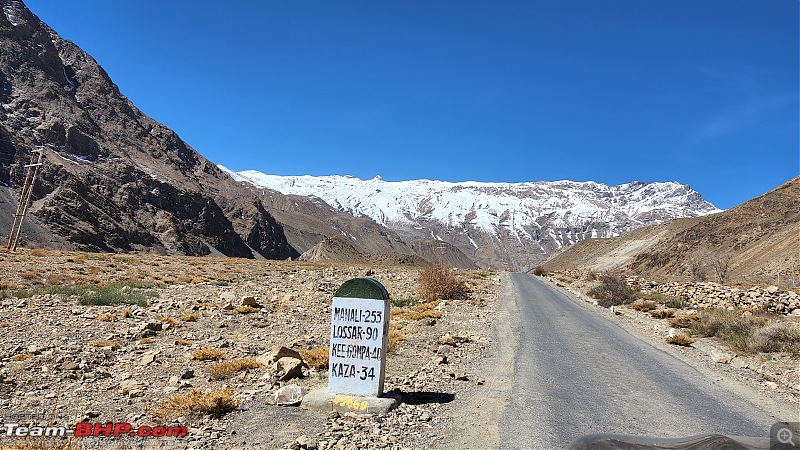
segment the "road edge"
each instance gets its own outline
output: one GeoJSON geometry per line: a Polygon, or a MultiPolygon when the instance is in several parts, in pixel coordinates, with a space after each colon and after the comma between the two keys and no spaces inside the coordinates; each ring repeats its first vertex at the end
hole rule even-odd
{"type": "Polygon", "coordinates": [[[500,420],[509,400],[514,383],[516,357],[519,346],[519,317],[517,313],[517,297],[509,272],[503,272],[501,281],[502,289],[498,296],[494,317],[489,329],[491,344],[488,351],[488,356],[476,362],[473,370],[480,373],[486,382],[481,389],[469,395],[464,401],[460,416],[452,418],[454,427],[449,434],[450,438],[446,444],[448,448],[479,449],[498,448],[500,441],[500,420]]]}

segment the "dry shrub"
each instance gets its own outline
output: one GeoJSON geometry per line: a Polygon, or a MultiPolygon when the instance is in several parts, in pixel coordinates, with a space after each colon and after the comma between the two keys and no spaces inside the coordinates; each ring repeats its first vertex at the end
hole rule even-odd
{"type": "Polygon", "coordinates": [[[700,315],[693,313],[685,315],[668,319],[668,321],[673,327],[680,328],[691,328],[694,324],[700,320],[700,315]]]}
{"type": "Polygon", "coordinates": [[[398,348],[400,343],[406,340],[407,338],[405,334],[399,331],[390,329],[389,332],[388,339],[387,352],[394,352],[398,348]]]}
{"type": "Polygon", "coordinates": [[[151,337],[144,337],[146,338],[142,338],[139,342],[139,344],[150,344],[156,341],[155,340],[155,339],[151,337]]]}
{"type": "Polygon", "coordinates": [[[23,361],[33,357],[35,355],[32,353],[26,353],[22,354],[18,354],[11,357],[12,362],[13,361],[23,361]]]}
{"type": "Polygon", "coordinates": [[[179,319],[185,322],[193,322],[198,320],[200,316],[196,313],[192,312],[189,313],[183,314],[179,319]]]}
{"type": "Polygon", "coordinates": [[[175,341],[176,345],[182,345],[186,346],[187,345],[191,345],[192,341],[188,339],[179,339],[175,341]]]}
{"type": "Polygon", "coordinates": [[[619,274],[607,273],[600,277],[601,284],[591,289],[588,293],[590,296],[598,300],[599,305],[607,308],[613,306],[627,304],[634,300],[634,296],[632,291],[625,281],[619,274]]]}
{"type": "Polygon", "coordinates": [[[687,346],[692,346],[690,345],[696,341],[690,337],[681,334],[677,334],[668,338],[666,342],[674,345],[687,346]]]}
{"type": "Polygon", "coordinates": [[[317,369],[327,369],[329,362],[329,348],[326,346],[321,346],[314,349],[300,351],[304,361],[311,367],[317,369]]]}
{"type": "Polygon", "coordinates": [[[41,257],[49,255],[47,254],[49,253],[45,250],[36,248],[38,249],[35,249],[31,250],[31,255],[34,256],[41,257]]]}
{"type": "Polygon", "coordinates": [[[647,312],[656,309],[657,305],[654,301],[646,300],[636,300],[628,306],[635,310],[643,312],[647,312]]]}
{"type": "Polygon", "coordinates": [[[235,308],[235,312],[239,314],[247,314],[254,313],[260,311],[260,309],[247,305],[242,305],[235,308]]]}
{"type": "Polygon", "coordinates": [[[775,316],[764,314],[742,314],[742,311],[730,311],[720,308],[715,308],[701,311],[701,319],[693,325],[692,330],[699,335],[715,337],[732,349],[740,353],[754,353],[761,352],[765,353],[778,352],[800,353],[800,330],[793,324],[781,321],[775,316]]]}
{"type": "Polygon", "coordinates": [[[215,365],[210,369],[209,374],[212,379],[219,380],[227,378],[241,371],[257,368],[262,366],[262,364],[251,358],[246,359],[232,360],[223,362],[215,365]]]}
{"type": "Polygon", "coordinates": [[[663,309],[661,310],[655,310],[650,312],[651,317],[658,319],[662,319],[669,318],[673,317],[674,314],[674,310],[670,309],[663,309]]]}
{"type": "Polygon", "coordinates": [[[2,322],[1,324],[0,322],[0,327],[11,327],[12,325],[11,323],[7,322],[2,322]]]}
{"type": "Polygon", "coordinates": [[[236,409],[240,402],[233,397],[234,391],[229,388],[203,393],[196,387],[183,394],[177,394],[169,396],[157,406],[152,415],[161,423],[165,423],[180,417],[185,417],[191,419],[197,419],[207,415],[219,417],[236,409]]]}
{"type": "Polygon", "coordinates": [[[766,353],[783,351],[794,354],[800,353],[800,330],[791,324],[786,322],[776,322],[757,329],[754,332],[748,349],[753,352],[761,352],[766,353]]]}
{"type": "Polygon", "coordinates": [[[212,348],[207,348],[205,349],[198,349],[193,352],[193,358],[200,361],[217,360],[221,359],[224,354],[224,352],[218,349],[212,348]]]}
{"type": "Polygon", "coordinates": [[[546,275],[546,272],[542,266],[536,266],[533,270],[533,274],[537,276],[542,276],[546,275]]]}
{"type": "Polygon", "coordinates": [[[445,266],[443,262],[437,261],[426,268],[419,274],[418,281],[420,288],[419,295],[425,300],[429,302],[441,299],[460,299],[465,297],[466,289],[463,280],[457,276],[453,269],[445,266]]]}

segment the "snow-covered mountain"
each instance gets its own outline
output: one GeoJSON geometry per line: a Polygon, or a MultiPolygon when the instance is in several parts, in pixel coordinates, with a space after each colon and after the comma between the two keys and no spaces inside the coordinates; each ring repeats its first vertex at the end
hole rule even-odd
{"type": "Polygon", "coordinates": [[[335,208],[355,216],[368,217],[405,237],[418,239],[431,238],[444,240],[456,246],[482,266],[528,269],[539,263],[555,250],[587,238],[601,238],[615,236],[639,227],[675,218],[700,216],[720,211],[688,186],[674,182],[654,183],[633,182],[615,186],[592,182],[557,181],[553,182],[499,183],[467,182],[457,183],[427,180],[388,182],[378,177],[366,181],[349,176],[274,176],[255,171],[233,172],[220,166],[237,180],[283,193],[318,198],[335,208]]]}

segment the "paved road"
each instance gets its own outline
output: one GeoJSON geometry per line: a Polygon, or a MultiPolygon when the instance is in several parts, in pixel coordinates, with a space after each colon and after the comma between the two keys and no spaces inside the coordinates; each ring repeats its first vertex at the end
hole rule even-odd
{"type": "Polygon", "coordinates": [[[614,433],[670,437],[679,437],[711,433],[739,436],[768,437],[770,427],[776,420],[747,402],[725,390],[686,363],[645,343],[590,309],[576,303],[532,276],[525,274],[512,274],[519,315],[519,346],[515,363],[515,375],[511,395],[500,424],[500,448],[563,448],[582,435],[596,433],[614,433]]]}

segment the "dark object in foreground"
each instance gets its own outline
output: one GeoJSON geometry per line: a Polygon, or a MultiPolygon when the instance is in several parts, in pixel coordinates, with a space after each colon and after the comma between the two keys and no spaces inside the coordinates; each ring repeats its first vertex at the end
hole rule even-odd
{"type": "MultiPolygon", "coordinates": [[[[730,437],[717,434],[703,435],[681,438],[664,438],[610,434],[594,434],[584,436],[574,441],[569,445],[568,450],[599,450],[603,449],[628,450],[653,450],[657,449],[674,450],[770,450],[770,438],[734,437],[730,437]]],[[[783,446],[772,447],[772,450],[795,448],[789,445],[783,446]]]]}

